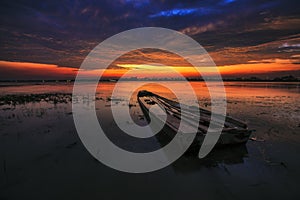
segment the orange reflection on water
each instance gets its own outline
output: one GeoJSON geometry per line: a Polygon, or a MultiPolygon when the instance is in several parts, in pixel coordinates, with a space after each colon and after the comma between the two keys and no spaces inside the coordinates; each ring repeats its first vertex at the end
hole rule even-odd
{"type": "MultiPolygon", "coordinates": [[[[241,101],[250,99],[255,98],[265,97],[269,98],[278,97],[286,97],[287,101],[293,99],[288,97],[299,97],[300,88],[299,83],[289,83],[255,82],[224,82],[225,90],[225,94],[228,100],[240,99],[241,101]]],[[[190,92],[191,91],[187,91],[187,84],[190,84],[199,100],[210,101],[210,96],[208,88],[206,82],[199,82],[163,81],[159,81],[155,83],[143,82],[144,86],[137,90],[148,90],[152,92],[157,93],[163,96],[170,98],[175,98],[173,92],[166,87],[169,83],[172,87],[176,87],[180,93],[181,93],[187,98],[182,100],[187,101],[192,98],[190,92]]],[[[112,92],[116,83],[109,82],[100,83],[97,89],[98,94],[106,96],[111,96],[111,92],[112,92]]],[[[133,82],[127,81],[121,83],[120,96],[125,96],[130,89],[135,87],[134,80],[133,82]]],[[[210,88],[213,92],[216,88],[210,88]]]]}

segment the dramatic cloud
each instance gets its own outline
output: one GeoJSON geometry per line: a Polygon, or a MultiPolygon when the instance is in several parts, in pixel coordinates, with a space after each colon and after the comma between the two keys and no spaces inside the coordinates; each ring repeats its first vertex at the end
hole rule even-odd
{"type": "Polygon", "coordinates": [[[10,80],[11,79],[23,80],[26,79],[37,79],[41,80],[56,79],[72,79],[76,76],[77,69],[65,67],[61,67],[56,65],[50,64],[29,63],[25,62],[0,61],[0,79],[10,80]]]}
{"type": "Polygon", "coordinates": [[[166,17],[181,16],[185,16],[194,14],[195,15],[207,15],[214,12],[213,10],[205,8],[174,8],[176,9],[167,10],[158,12],[158,13],[153,14],[149,16],[150,18],[161,17],[166,17]]]}
{"type": "MultiPolygon", "coordinates": [[[[78,68],[85,57],[98,43],[111,36],[122,31],[138,27],[151,26],[163,27],[177,30],[192,37],[205,47],[219,66],[242,64],[246,64],[253,60],[280,59],[289,59],[294,55],[299,54],[300,34],[300,4],[298,0],[207,0],[199,1],[159,0],[155,1],[145,0],[103,0],[99,1],[93,0],[82,1],[76,0],[47,0],[43,1],[21,0],[2,0],[0,4],[0,60],[20,62],[39,63],[78,68]]],[[[153,52],[154,56],[158,54],[153,52]]]]}

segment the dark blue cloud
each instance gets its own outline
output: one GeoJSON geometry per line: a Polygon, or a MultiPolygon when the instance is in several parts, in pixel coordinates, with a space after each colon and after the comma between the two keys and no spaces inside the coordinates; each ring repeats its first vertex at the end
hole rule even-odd
{"type": "Polygon", "coordinates": [[[124,0],[123,2],[127,4],[132,4],[134,7],[139,8],[146,6],[150,4],[150,0],[124,0]]]}
{"type": "Polygon", "coordinates": [[[158,13],[150,15],[150,17],[163,17],[161,16],[165,17],[180,16],[182,16],[189,15],[194,13],[198,10],[195,8],[183,8],[181,9],[175,9],[163,11],[161,11],[158,13]]]}
{"type": "Polygon", "coordinates": [[[208,15],[214,13],[218,13],[218,11],[211,8],[173,8],[175,9],[161,11],[157,13],[149,15],[150,18],[161,17],[168,17],[179,16],[196,15],[200,16],[204,15],[208,15]]]}
{"type": "Polygon", "coordinates": [[[300,4],[298,0],[205,0],[198,1],[160,0],[155,1],[145,0],[88,0],[84,1],[76,0],[46,0],[42,1],[24,0],[1,0],[0,5],[0,60],[10,60],[34,62],[50,63],[68,66],[78,67],[84,58],[92,48],[105,39],[124,30],[146,26],[156,26],[174,29],[180,31],[184,30],[202,44],[209,47],[212,52],[228,47],[245,47],[278,40],[283,37],[299,34],[300,28],[296,20],[300,18],[300,4]]]}
{"type": "Polygon", "coordinates": [[[230,4],[236,1],[237,0],[223,0],[219,3],[222,5],[225,5],[230,4]]]}

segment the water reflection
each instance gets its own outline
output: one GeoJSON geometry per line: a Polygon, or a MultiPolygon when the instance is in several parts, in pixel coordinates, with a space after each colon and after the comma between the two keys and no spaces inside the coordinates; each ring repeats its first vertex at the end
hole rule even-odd
{"type": "Polygon", "coordinates": [[[196,171],[197,171],[203,167],[207,167],[208,168],[221,166],[226,165],[231,165],[240,164],[244,163],[244,159],[248,157],[248,151],[246,145],[242,144],[244,145],[239,145],[229,146],[221,148],[214,148],[205,158],[201,159],[200,160],[197,156],[198,152],[197,150],[190,150],[184,154],[181,158],[172,164],[172,166],[176,172],[185,173],[192,173],[196,171]]]}
{"type": "MultiPolygon", "coordinates": [[[[134,193],[140,189],[151,194],[151,199],[157,198],[157,191],[169,198],[169,193],[176,191],[174,197],[186,198],[190,194],[205,198],[202,194],[213,194],[211,199],[216,196],[220,199],[231,199],[235,198],[240,199],[246,198],[253,199],[267,198],[275,194],[280,199],[286,198],[295,199],[299,192],[298,185],[300,177],[299,168],[300,134],[300,96],[299,83],[280,84],[276,83],[243,83],[234,82],[225,83],[228,101],[227,108],[228,113],[234,117],[247,121],[249,128],[257,131],[252,135],[260,140],[249,141],[246,145],[215,149],[205,158],[200,160],[191,152],[186,153],[178,160],[170,166],[154,173],[135,175],[117,172],[103,165],[97,161],[87,152],[77,135],[72,116],[71,102],[63,100],[72,92],[72,85],[61,84],[14,86],[0,87],[0,94],[4,99],[0,100],[0,194],[6,196],[17,196],[23,198],[30,193],[42,196],[57,194],[69,194],[64,199],[76,198],[79,194],[73,191],[82,191],[82,198],[99,196],[99,198],[111,197],[111,192],[121,197],[130,191],[134,193]],[[38,101],[30,102],[22,101],[22,95],[35,94],[47,93],[66,93],[59,97],[64,101],[58,101],[55,105],[51,97],[47,103],[45,96],[38,101]],[[7,104],[6,101],[25,102],[21,104],[7,104]],[[9,99],[8,94],[20,95],[9,99]],[[117,194],[114,188],[120,188],[117,194]],[[152,189],[145,187],[145,183],[152,189]],[[85,193],[81,190],[85,186],[85,193]]],[[[131,138],[125,138],[124,134],[119,134],[109,128],[113,123],[112,118],[109,114],[111,106],[124,106],[130,109],[133,121],[141,125],[147,123],[134,97],[128,102],[123,100],[122,96],[134,82],[124,82],[121,93],[117,99],[109,99],[115,83],[101,83],[98,88],[95,101],[97,114],[101,123],[106,124],[109,137],[119,145],[132,150],[141,150],[148,151],[153,150],[153,144],[158,148],[162,145],[157,141],[147,143],[132,142],[131,138]]],[[[197,94],[201,106],[209,109],[209,97],[205,84],[201,82],[191,82],[197,94]]],[[[146,89],[167,97],[174,98],[166,89],[159,89],[157,85],[148,85],[146,89]]],[[[181,88],[187,102],[189,98],[181,82],[172,82],[176,87],[181,88]]],[[[25,97],[30,100],[35,95],[25,97]]],[[[144,192],[141,197],[145,196],[144,192]]]]}

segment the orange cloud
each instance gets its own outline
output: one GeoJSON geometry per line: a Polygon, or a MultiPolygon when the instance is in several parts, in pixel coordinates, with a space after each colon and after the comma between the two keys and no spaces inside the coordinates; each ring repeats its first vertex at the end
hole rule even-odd
{"type": "Polygon", "coordinates": [[[220,65],[219,70],[222,75],[242,75],[261,74],[270,74],[276,72],[286,72],[290,71],[291,73],[294,71],[299,71],[300,69],[300,65],[296,64],[293,63],[293,59],[267,59],[265,60],[253,61],[249,61],[249,63],[245,64],[229,65],[225,66],[221,66],[220,65]]]}
{"type": "MultiPolygon", "coordinates": [[[[83,70],[79,71],[88,78],[97,78],[101,73],[103,77],[117,78],[122,76],[130,70],[134,70],[134,72],[129,75],[134,76],[141,78],[147,77],[151,78],[153,77],[162,78],[166,77],[168,78],[177,77],[175,71],[186,77],[200,77],[199,73],[195,68],[190,65],[179,66],[147,64],[129,64],[114,64],[109,69],[89,70],[87,71],[83,70]]],[[[22,62],[0,61],[0,79],[67,79],[74,79],[78,71],[78,69],[67,67],[62,67],[52,64],[46,64],[22,62]]],[[[246,64],[226,65],[217,67],[222,76],[234,76],[238,77],[256,75],[260,74],[268,76],[268,74],[277,73],[289,73],[292,75],[298,75],[300,70],[300,65],[297,64],[299,59],[298,55],[296,55],[290,59],[275,59],[253,60],[246,64]]],[[[210,74],[210,67],[201,67],[200,70],[206,74],[210,74]]],[[[212,71],[210,75],[215,75],[212,71]]]]}
{"type": "MultiPolygon", "coordinates": [[[[230,65],[218,66],[219,73],[223,76],[234,76],[238,77],[240,76],[262,75],[266,75],[276,73],[284,72],[284,73],[288,72],[295,75],[294,72],[299,73],[300,69],[300,65],[295,63],[295,59],[265,59],[267,60],[250,61],[249,63],[243,64],[230,65]]],[[[141,73],[134,75],[140,77],[145,77],[149,76],[156,77],[172,77],[169,68],[180,73],[186,77],[199,77],[200,75],[198,71],[194,67],[190,66],[159,66],[140,64],[119,64],[119,66],[130,69],[139,69],[141,73]]],[[[207,75],[215,75],[215,72],[210,72],[210,67],[200,67],[199,70],[207,75]]]]}
{"type": "Polygon", "coordinates": [[[57,79],[63,79],[74,78],[76,74],[78,69],[67,67],[61,67],[57,65],[51,64],[34,63],[26,62],[18,62],[4,61],[0,61],[0,78],[3,79],[57,79]]]}

